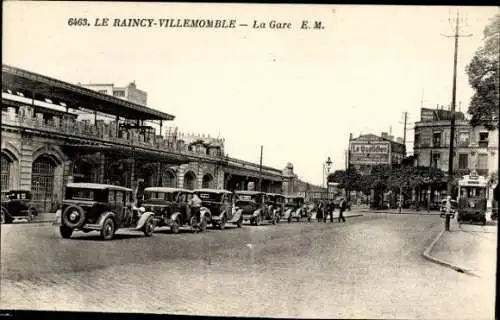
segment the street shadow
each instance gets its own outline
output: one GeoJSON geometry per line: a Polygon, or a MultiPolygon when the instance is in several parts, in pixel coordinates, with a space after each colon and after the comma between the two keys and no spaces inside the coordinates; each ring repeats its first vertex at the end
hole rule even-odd
{"type": "MultiPolygon", "coordinates": [[[[72,236],[69,240],[73,240],[94,241],[106,241],[101,238],[100,234],[96,233],[97,234],[91,234],[87,235],[83,234],[76,237],[72,236]]],[[[117,234],[116,233],[111,241],[120,240],[126,240],[136,238],[141,238],[146,236],[143,233],[139,234],[117,234]]]]}
{"type": "MultiPolygon", "coordinates": [[[[162,227],[158,228],[158,227],[154,230],[154,234],[159,234],[172,235],[174,236],[178,234],[190,234],[201,233],[199,232],[187,227],[184,227],[180,228],[178,233],[176,234],[171,232],[169,227],[162,227]]],[[[209,231],[210,229],[211,228],[207,227],[206,231],[209,231]]]]}

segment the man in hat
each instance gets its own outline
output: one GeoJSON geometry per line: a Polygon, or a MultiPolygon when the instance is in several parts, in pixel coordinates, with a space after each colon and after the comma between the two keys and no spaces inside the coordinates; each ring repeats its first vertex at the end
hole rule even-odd
{"type": "Polygon", "coordinates": [[[346,210],[347,204],[346,200],[343,196],[339,204],[339,214],[338,221],[341,222],[345,222],[345,217],[344,219],[343,212],[346,210]]]}

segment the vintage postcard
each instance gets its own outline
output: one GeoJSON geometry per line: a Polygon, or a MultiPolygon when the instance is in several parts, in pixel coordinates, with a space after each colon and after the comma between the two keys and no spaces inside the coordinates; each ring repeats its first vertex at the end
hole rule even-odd
{"type": "Polygon", "coordinates": [[[1,232],[0,315],[14,315],[22,310],[243,317],[314,318],[494,319],[498,202],[499,134],[499,64],[500,12],[497,7],[396,6],[276,4],[4,1],[3,8],[1,151],[1,232]]]}

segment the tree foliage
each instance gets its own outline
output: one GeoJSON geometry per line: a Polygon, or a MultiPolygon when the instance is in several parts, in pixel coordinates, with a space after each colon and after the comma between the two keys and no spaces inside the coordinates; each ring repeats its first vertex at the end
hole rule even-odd
{"type": "Polygon", "coordinates": [[[470,122],[473,126],[483,125],[487,128],[491,130],[498,128],[499,114],[499,104],[500,100],[499,89],[500,66],[499,62],[500,56],[500,14],[496,14],[490,22],[485,28],[483,32],[484,37],[482,46],[476,52],[466,69],[469,78],[469,82],[475,93],[471,99],[468,112],[472,115],[470,122]]]}

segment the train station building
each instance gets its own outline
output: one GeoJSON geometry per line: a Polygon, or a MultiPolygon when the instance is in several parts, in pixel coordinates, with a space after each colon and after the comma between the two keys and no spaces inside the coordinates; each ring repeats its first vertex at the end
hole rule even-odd
{"type": "Polygon", "coordinates": [[[262,177],[262,191],[289,194],[294,192],[294,180],[298,177],[293,171],[293,165],[288,165],[283,170],[264,166],[243,160],[230,157],[224,153],[224,138],[192,133],[182,133],[174,126],[170,125],[175,116],[124,98],[121,93],[106,93],[90,88],[65,82],[18,68],[2,65],[1,177],[1,191],[21,189],[32,191],[35,202],[41,211],[50,212],[60,203],[67,182],[91,182],[116,184],[137,190],[147,186],[166,186],[192,189],[204,187],[246,190],[251,184],[256,185],[262,177]]]}

